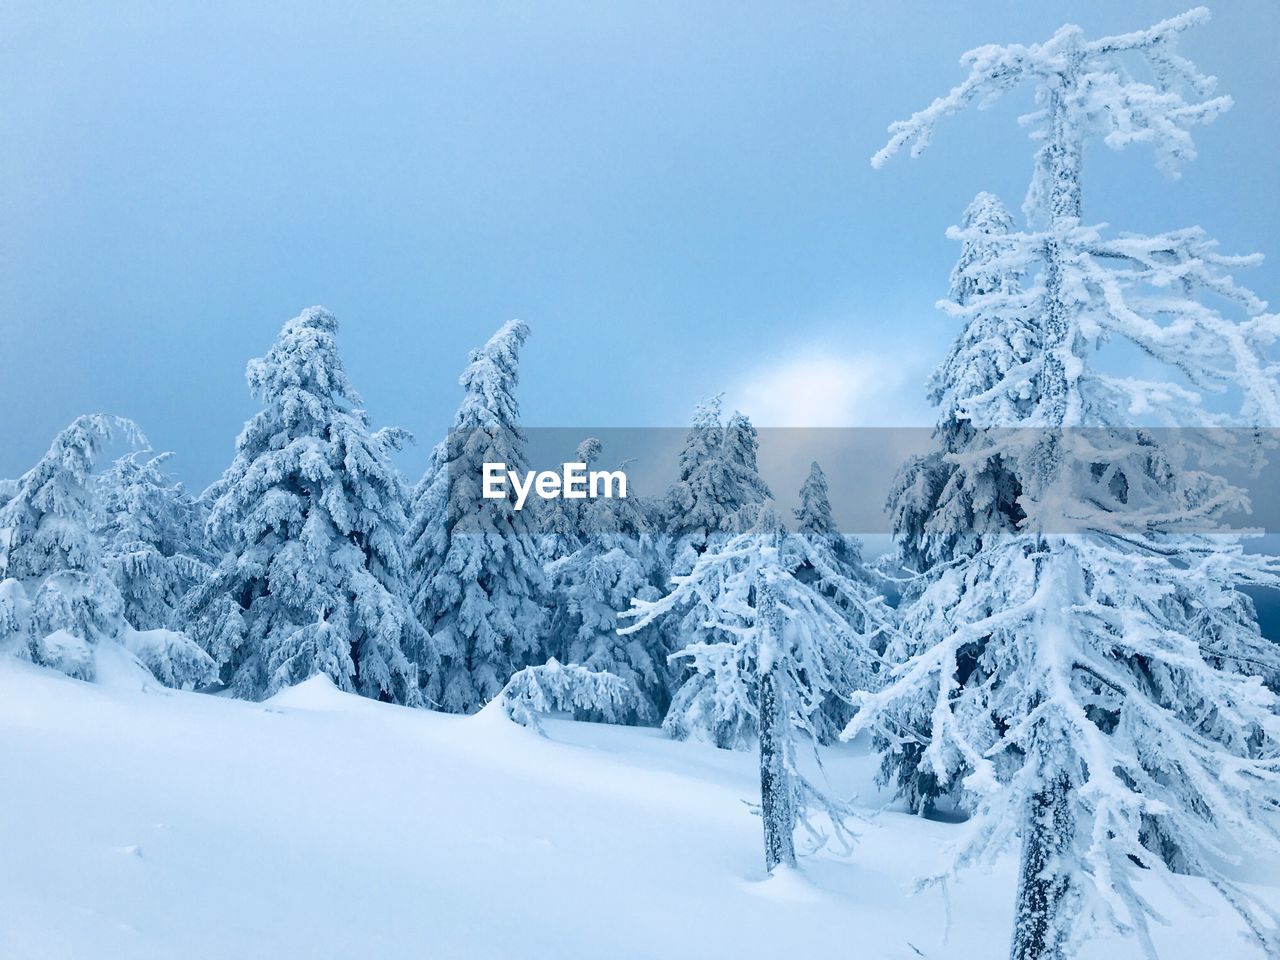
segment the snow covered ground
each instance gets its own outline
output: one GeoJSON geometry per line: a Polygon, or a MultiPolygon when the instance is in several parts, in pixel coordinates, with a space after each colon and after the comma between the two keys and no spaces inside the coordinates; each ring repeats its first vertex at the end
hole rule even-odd
{"type": "MultiPolygon", "coordinates": [[[[804,859],[800,873],[763,878],[759,822],[744,804],[756,795],[754,756],[664,739],[658,731],[550,720],[545,740],[490,709],[469,719],[384,705],[337,692],[324,680],[312,679],[262,704],[163,690],[123,663],[108,665],[100,684],[88,685],[19,662],[0,661],[0,751],[4,782],[0,834],[0,956],[9,960],[160,958],[591,958],[732,958],[829,956],[894,959],[1003,957],[1010,925],[1015,868],[1010,857],[991,873],[972,873],[945,898],[937,889],[911,895],[912,878],[933,868],[944,846],[964,828],[877,809],[872,763],[858,744],[832,751],[828,772],[841,790],[856,790],[872,817],[850,857],[828,851],[804,859]]],[[[1235,937],[1235,919],[1204,890],[1203,916],[1159,887],[1149,891],[1172,921],[1155,935],[1166,959],[1259,956],[1235,937]]],[[[1136,942],[1093,943],[1086,957],[1135,957],[1136,942]]]]}

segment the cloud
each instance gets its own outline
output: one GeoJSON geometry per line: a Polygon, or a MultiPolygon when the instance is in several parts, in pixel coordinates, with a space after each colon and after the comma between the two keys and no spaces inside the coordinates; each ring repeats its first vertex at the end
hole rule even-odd
{"type": "Polygon", "coordinates": [[[869,556],[886,550],[891,522],[885,510],[885,496],[901,463],[928,448],[933,415],[923,397],[924,360],[906,350],[843,350],[815,343],[748,371],[726,395],[727,409],[745,412],[760,430],[759,467],[783,515],[789,517],[811,462],[817,460],[826,472],[832,505],[840,528],[848,533],[880,536],[869,556]]]}
{"type": "Polygon", "coordinates": [[[926,425],[932,420],[922,398],[921,372],[891,355],[871,351],[843,353],[815,348],[809,348],[748,372],[726,398],[729,409],[738,409],[750,416],[757,426],[782,427],[866,427],[926,425]]]}

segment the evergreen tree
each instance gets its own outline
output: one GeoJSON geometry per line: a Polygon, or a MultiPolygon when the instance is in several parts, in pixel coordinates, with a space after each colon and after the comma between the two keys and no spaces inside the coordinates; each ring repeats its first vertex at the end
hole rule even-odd
{"type": "MultiPolygon", "coordinates": [[[[703,721],[717,730],[717,742],[744,746],[751,736],[758,742],[766,869],[795,864],[794,832],[809,807],[826,812],[839,832],[850,811],[831,799],[801,774],[796,765],[796,737],[817,741],[816,721],[828,696],[841,694],[850,658],[867,655],[866,637],[853,632],[845,616],[818,590],[794,574],[805,553],[806,542],[787,536],[773,512],[765,509],[754,528],[701,555],[688,575],[675,577],[673,591],[658,601],[636,600],[627,615],[636,621],[620,630],[624,636],[649,626],[668,613],[690,608],[701,611],[701,627],[677,657],[688,658],[705,682],[697,702],[703,721]]],[[[837,582],[835,571],[826,570],[827,584],[849,597],[864,597],[860,585],[837,582]]],[[[880,616],[872,600],[864,606],[869,618],[880,616]]]]}
{"type": "Polygon", "coordinates": [[[100,547],[92,529],[94,505],[91,477],[101,450],[121,432],[130,440],[141,436],[135,425],[124,419],[100,414],[80,416],[56,436],[47,454],[19,480],[16,492],[0,511],[0,578],[16,581],[9,586],[5,620],[12,629],[7,645],[14,652],[82,679],[94,678],[93,648],[100,643],[117,642],[125,628],[122,599],[104,570],[100,547]]]}
{"type": "Polygon", "coordinates": [[[1239,586],[1280,584],[1276,562],[1246,553],[1221,520],[1245,498],[1224,480],[1195,466],[1224,458],[1233,438],[1220,431],[1162,433],[1131,422],[1144,417],[1173,426],[1280,424],[1277,365],[1265,356],[1280,326],[1226,271],[1252,261],[1222,256],[1200,228],[1112,239],[1081,223],[1081,161],[1086,140],[1101,135],[1111,147],[1149,142],[1166,172],[1193,154],[1189,127],[1212,120],[1230,101],[1208,96],[1213,83],[1173,50],[1178,34],[1208,17],[1199,9],[1141,31],[1087,42],[1077,27],[1065,27],[1044,44],[982,47],[968,55],[969,79],[911,119],[894,125],[877,165],[909,141],[919,153],[940,117],[1029,81],[1042,109],[1032,118],[1042,144],[1025,210],[1036,233],[1008,233],[1002,264],[1014,275],[1035,277],[1025,292],[1000,288],[948,309],[970,323],[981,314],[1032,326],[1030,359],[1005,370],[994,387],[965,401],[967,417],[982,435],[963,451],[999,461],[1016,479],[1023,525],[1011,533],[990,513],[978,516],[978,535],[955,563],[937,564],[903,618],[912,649],[882,691],[864,696],[847,735],[869,727],[890,743],[929,730],[921,762],[943,784],[960,783],[977,818],[955,866],[995,855],[1020,833],[1021,861],[1011,953],[1013,960],[1059,960],[1099,928],[1135,933],[1153,956],[1146,920],[1155,912],[1135,887],[1135,872],[1170,879],[1171,846],[1181,869],[1207,878],[1233,903],[1268,956],[1278,950],[1274,914],[1234,884],[1221,865],[1241,849],[1280,849],[1272,812],[1280,801],[1280,732],[1275,695],[1233,663],[1266,653],[1255,622],[1239,604],[1239,586]],[[1091,360],[1107,339],[1123,340],[1174,368],[1181,382],[1116,377],[1091,360]],[[1201,396],[1209,391],[1232,390],[1243,402],[1234,419],[1212,412],[1201,396]],[[1218,312],[1224,301],[1243,310],[1238,322],[1218,312]],[[1150,67],[1150,83],[1132,77],[1136,62],[1150,67]],[[1202,611],[1216,611],[1208,638],[1202,611]]]}
{"type": "Polygon", "coordinates": [[[798,534],[819,539],[833,538],[839,534],[832,510],[829,497],[829,488],[825,474],[818,462],[813,460],[808,474],[800,489],[800,505],[795,511],[798,534]]]}
{"type": "Polygon", "coordinates": [[[714,541],[750,528],[755,518],[755,510],[772,496],[757,471],[757,432],[744,415],[735,412],[727,425],[722,422],[720,396],[699,404],[679,458],[678,479],[667,494],[667,527],[673,541],[673,570],[679,572],[689,569],[694,559],[714,541]]]}
{"type": "Polygon", "coordinates": [[[96,516],[93,470],[103,449],[117,436],[139,444],[146,443],[139,429],[129,420],[99,414],[79,417],[55,438],[47,454],[19,480],[12,497],[0,510],[0,641],[7,650],[78,678],[93,680],[96,674],[96,651],[113,644],[128,650],[164,684],[185,687],[207,681],[212,664],[184,635],[166,630],[135,631],[125,618],[125,602],[104,565],[102,550],[93,528],[96,516]]]}
{"type": "Polygon", "coordinates": [[[741,529],[754,525],[758,508],[773,497],[770,490],[759,475],[758,460],[758,432],[747,416],[735,411],[729,418],[724,428],[723,457],[725,468],[726,488],[730,495],[720,499],[720,503],[737,503],[735,525],[741,529]]]}
{"type": "Polygon", "coordinates": [[[286,322],[268,354],[247,364],[247,381],[262,407],[237,438],[235,460],[210,491],[209,536],[226,552],[211,573],[181,604],[180,614],[219,665],[223,680],[237,696],[257,700],[316,674],[325,673],[339,689],[408,705],[419,702],[416,668],[409,658],[421,656],[425,639],[407,601],[402,543],[405,525],[402,482],[389,457],[407,436],[398,430],[370,432],[368,417],[344,370],[336,345],[337,320],[317,306],[286,322]]]}
{"type": "Polygon", "coordinates": [[[427,696],[429,702],[451,712],[473,712],[494,698],[518,669],[547,660],[544,639],[546,584],[535,521],[527,511],[515,511],[513,499],[484,499],[481,494],[483,463],[506,463],[506,469],[523,473],[528,469],[514,388],[518,382],[518,352],[530,332],[524,323],[511,320],[480,349],[473,351],[460,381],[465,393],[447,440],[434,451],[430,467],[415,491],[407,543],[414,609],[431,635],[433,652],[427,696]]]}
{"type": "MultiPolygon", "coordinates": [[[[851,563],[848,554],[839,554],[829,538],[785,533],[773,512],[766,507],[751,530],[719,542],[699,556],[692,573],[673,577],[675,601],[663,602],[659,612],[672,612],[684,647],[670,659],[690,661],[692,671],[678,688],[664,720],[664,729],[677,740],[699,735],[721,748],[746,749],[758,734],[758,682],[749,668],[752,646],[740,647],[738,630],[725,615],[740,602],[727,571],[741,558],[759,560],[748,548],[764,544],[770,551],[763,559],[797,582],[786,589],[813,594],[822,600],[819,610],[840,616],[839,628],[826,621],[825,634],[815,637],[822,673],[806,688],[805,725],[819,740],[829,737],[854,692],[870,686],[878,646],[882,646],[889,614],[880,597],[869,586],[858,563],[851,563]],[[733,662],[702,658],[700,653],[713,649],[733,662]]],[[[643,626],[657,621],[655,617],[645,617],[643,626]]],[[[641,608],[652,606],[638,598],[641,608]]]]}
{"type": "MultiPolygon", "coordinates": [[[[562,497],[542,502],[537,517],[537,525],[540,532],[539,549],[544,562],[549,593],[546,649],[548,656],[572,663],[569,648],[578,629],[577,617],[571,610],[566,592],[568,584],[563,568],[564,561],[581,548],[586,540],[585,515],[588,505],[587,501],[562,497]]],[[[599,457],[602,447],[598,438],[588,438],[578,445],[570,462],[586,464],[588,471],[599,457]]],[[[527,501],[526,510],[532,505],[527,501]]]]}
{"type": "Polygon", "coordinates": [[[571,712],[576,716],[585,715],[607,723],[622,723],[635,713],[633,688],[624,680],[608,672],[593,671],[579,665],[563,665],[552,657],[546,664],[526,667],[514,674],[500,693],[498,699],[510,718],[516,722],[543,733],[539,716],[558,711],[571,712]]]}
{"type": "MultiPolygon", "coordinates": [[[[617,634],[617,617],[628,609],[632,599],[657,600],[666,582],[665,542],[645,515],[642,501],[630,494],[627,498],[602,498],[586,502],[579,521],[580,546],[571,554],[547,565],[557,600],[556,616],[562,624],[565,660],[594,672],[607,672],[627,682],[634,693],[622,711],[610,709],[614,722],[656,724],[664,715],[671,699],[671,673],[665,634],[655,625],[624,636],[617,634]]],[[[580,719],[603,720],[604,714],[578,710],[580,719]]]]}
{"type": "MultiPolygon", "coordinates": [[[[771,499],[770,491],[757,472],[757,433],[747,418],[736,412],[726,424],[722,422],[719,396],[698,406],[679,459],[679,478],[667,494],[667,520],[670,549],[667,578],[687,574],[704,553],[715,550],[736,535],[752,528],[763,504],[771,499]]],[[[684,665],[662,726],[676,740],[694,735],[707,736],[720,747],[743,746],[754,733],[754,722],[748,713],[741,712],[739,702],[721,699],[714,688],[713,676],[684,665]]],[[[666,648],[675,650],[685,647],[704,631],[705,611],[699,602],[688,605],[682,616],[663,622],[666,648]]]]}
{"type": "MultiPolygon", "coordinates": [[[[850,627],[872,654],[878,654],[887,642],[888,611],[872,586],[872,579],[863,562],[861,540],[839,532],[831,507],[826,476],[820,465],[814,461],[800,491],[800,505],[795,511],[797,530],[787,543],[797,579],[817,590],[833,607],[844,615],[850,627]],[[868,618],[867,608],[875,613],[868,618]]],[[[862,655],[854,649],[847,657],[832,661],[837,670],[831,677],[832,692],[823,700],[821,709],[813,718],[814,730],[820,741],[825,743],[836,738],[852,716],[850,697],[853,692],[874,689],[878,664],[878,656],[862,655]]]]}
{"type": "Polygon", "coordinates": [[[903,562],[917,571],[975,552],[981,545],[980,533],[1006,533],[1015,529],[1022,516],[1017,478],[972,420],[975,404],[989,420],[982,427],[1017,424],[1030,410],[1028,391],[1010,373],[1028,368],[1039,348],[1030,312],[1016,307],[1023,294],[1020,273],[1011,263],[1013,219],[997,197],[980,192],[965,212],[959,233],[963,251],[951,275],[950,301],[966,314],[965,324],[943,363],[934,372],[928,384],[928,398],[938,411],[935,452],[912,460],[898,475],[889,502],[903,562]],[[984,307],[990,301],[999,302],[1000,309],[984,307]]]}
{"type": "MultiPolygon", "coordinates": [[[[980,193],[965,211],[961,230],[954,235],[962,241],[961,255],[951,274],[950,303],[965,311],[965,323],[943,363],[934,372],[928,384],[928,398],[938,410],[934,451],[911,460],[898,473],[888,500],[901,564],[916,574],[971,556],[980,549],[984,538],[1012,533],[1023,519],[1019,479],[987,432],[992,428],[1017,424],[1029,412],[1029,392],[1009,375],[1035,361],[1036,335],[1029,311],[1016,306],[1022,294],[1022,276],[1012,260],[1014,221],[1000,201],[991,194],[980,193]],[[974,409],[981,410],[983,421],[974,423],[974,409]]],[[[875,742],[883,754],[882,781],[891,783],[910,809],[930,816],[944,797],[952,806],[959,801],[954,778],[944,785],[922,761],[929,717],[921,716],[914,734],[875,742]]],[[[910,636],[903,635],[889,654],[900,661],[917,652],[910,636]]],[[[926,575],[907,581],[905,592],[909,601],[928,580],[926,575]]],[[[962,656],[962,676],[972,672],[971,655],[979,648],[976,643],[962,656]]]]}
{"type": "Polygon", "coordinates": [[[163,473],[160,467],[172,454],[153,455],[132,453],[119,459],[97,479],[98,505],[95,530],[103,547],[106,567],[123,599],[125,617],[136,629],[174,628],[174,610],[185,593],[207,576],[214,558],[203,537],[204,515],[199,503],[179,483],[163,473]]]}
{"type": "MultiPolygon", "coordinates": [[[[550,562],[566,557],[582,546],[584,539],[584,514],[588,505],[584,500],[561,497],[545,502],[538,516],[539,528],[541,532],[542,555],[550,562]]],[[[577,446],[572,462],[585,464],[589,471],[594,465],[602,452],[602,445],[599,439],[592,437],[585,440],[577,446]]],[[[531,501],[525,505],[527,510],[531,501]]]]}

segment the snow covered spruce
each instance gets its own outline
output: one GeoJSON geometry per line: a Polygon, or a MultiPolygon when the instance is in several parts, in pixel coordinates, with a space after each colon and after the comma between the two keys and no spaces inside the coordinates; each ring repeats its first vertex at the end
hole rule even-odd
{"type": "Polygon", "coordinates": [[[173,455],[135,452],[123,456],[96,479],[97,502],[95,532],[102,542],[106,566],[123,599],[125,618],[138,629],[174,627],[176,607],[189,590],[207,576],[214,557],[204,536],[205,510],[180,484],[160,469],[173,455]]]}
{"type": "Polygon", "coordinates": [[[516,510],[511,498],[485,499],[481,493],[482,467],[485,462],[501,462],[519,473],[528,469],[514,388],[517,384],[519,351],[530,331],[524,323],[511,320],[472,356],[460,379],[465,394],[447,438],[433,450],[430,466],[413,493],[407,547],[414,611],[431,637],[432,654],[426,689],[427,703],[452,712],[473,712],[497,696],[511,676],[523,667],[545,662],[544,629],[548,588],[533,514],[516,510]]]}
{"type": "MultiPolygon", "coordinates": [[[[104,545],[94,531],[101,528],[103,506],[98,503],[93,475],[97,459],[114,438],[145,446],[141,431],[129,420],[100,414],[79,417],[56,437],[46,455],[18,481],[0,510],[0,649],[89,681],[98,674],[103,656],[113,653],[135,659],[161,682],[178,687],[199,685],[214,678],[213,661],[184,634],[167,629],[166,604],[182,577],[159,551],[166,542],[165,526],[179,531],[168,544],[179,550],[187,515],[178,498],[168,501],[161,495],[149,498],[145,511],[139,503],[138,528],[121,528],[121,536],[104,545]],[[143,587],[137,577],[149,569],[158,577],[143,587]],[[172,571],[177,583],[161,576],[172,571]]],[[[117,483],[104,506],[109,510],[119,497],[134,503],[127,484],[117,483]]],[[[121,475],[113,470],[105,480],[109,485],[121,475]]]]}
{"type": "Polygon", "coordinates": [[[635,712],[633,689],[626,681],[608,672],[590,670],[576,664],[562,665],[553,657],[546,664],[524,668],[512,677],[495,700],[512,720],[541,732],[541,716],[557,712],[572,714],[586,712],[599,722],[620,723],[635,712]]]}
{"type": "MultiPolygon", "coordinates": [[[[757,433],[747,417],[735,412],[726,424],[722,419],[720,396],[699,405],[679,457],[677,479],[667,493],[664,506],[665,527],[669,540],[667,569],[670,575],[689,574],[701,556],[724,545],[730,538],[753,527],[762,505],[771,499],[771,493],[757,471],[757,433]]],[[[678,675],[672,701],[662,725],[672,737],[705,736],[720,747],[742,747],[753,734],[754,723],[749,715],[741,712],[742,701],[720,701],[718,707],[709,710],[708,703],[714,696],[709,675],[686,663],[678,675]]],[[[680,615],[661,621],[669,650],[683,648],[700,628],[702,609],[697,603],[685,607],[680,615]]]]}
{"type": "Polygon", "coordinates": [[[1205,877],[1231,902],[1266,955],[1280,952],[1276,916],[1232,882],[1230,863],[1280,850],[1280,717],[1262,676],[1275,676],[1276,648],[1261,637],[1243,585],[1276,585],[1280,568],[1270,559],[1246,553],[1221,520],[1244,496],[1202,465],[1259,454],[1218,427],[1280,425],[1279,370],[1267,357],[1280,321],[1226,272],[1253,260],[1223,256],[1199,227],[1154,236],[1116,235],[1083,223],[1082,162],[1086,142],[1097,137],[1114,148],[1149,143],[1166,174],[1194,155],[1189,128],[1216,118],[1231,101],[1210,95],[1214,83],[1174,50],[1177,35],[1208,18],[1199,9],[1142,31],[1090,41],[1068,26],[1041,45],[984,46],[966,55],[969,78],[909,120],[894,124],[877,166],[909,142],[919,154],[940,118],[1026,82],[1034,86],[1040,110],[1028,119],[1039,142],[1022,232],[992,197],[980,196],[954,235],[965,245],[946,309],[966,326],[933,385],[940,408],[939,455],[910,467],[893,500],[906,557],[921,569],[921,580],[902,612],[902,637],[888,652],[897,662],[881,691],[862,695],[847,735],[871,728],[886,748],[886,768],[909,795],[926,776],[933,792],[956,791],[975,814],[954,866],[994,857],[1020,835],[1022,852],[1011,953],[1013,960],[1058,960],[1101,928],[1131,933],[1154,955],[1147,920],[1159,917],[1135,883],[1139,872],[1178,885],[1178,873],[1205,877]],[[1168,381],[1116,377],[1091,358],[1107,340],[1127,341],[1175,371],[1168,381]],[[1232,414],[1202,399],[1208,391],[1240,397],[1232,414]],[[1177,435],[1149,428],[1155,425],[1207,428],[1177,435]],[[1131,76],[1135,62],[1149,67],[1149,82],[1131,76]],[[1222,302],[1238,309],[1238,319],[1218,312],[1222,302]]]}
{"type": "Polygon", "coordinates": [[[410,607],[403,552],[404,494],[400,477],[389,456],[407,437],[397,429],[371,432],[360,398],[348,380],[336,347],[337,320],[321,308],[312,308],[286,323],[268,354],[248,364],[247,378],[254,395],[265,405],[237,438],[235,460],[205,495],[210,502],[208,534],[221,555],[208,577],[185,597],[179,612],[195,637],[217,661],[223,682],[237,695],[257,700],[321,672],[340,689],[406,704],[419,703],[417,663],[426,657],[426,635],[410,607]]]}
{"type": "Polygon", "coordinates": [[[717,741],[740,744],[752,737],[758,745],[766,869],[795,864],[794,830],[799,822],[808,827],[815,840],[823,837],[804,815],[811,808],[826,814],[837,836],[844,837],[851,810],[801,774],[796,764],[797,735],[816,745],[827,700],[847,697],[858,677],[868,674],[876,640],[888,615],[863,583],[843,576],[822,538],[785,533],[776,515],[766,508],[751,529],[698,556],[689,574],[673,577],[674,589],[659,601],[636,600],[625,615],[636,622],[619,630],[624,635],[647,627],[671,611],[688,611],[685,622],[697,623],[686,647],[671,656],[690,661],[698,677],[697,696],[683,704],[687,722],[702,723],[716,732],[717,741]],[[841,609],[856,608],[864,630],[857,632],[841,609]]]}
{"type": "MultiPolygon", "coordinates": [[[[617,633],[618,615],[627,610],[632,599],[652,600],[660,597],[667,580],[667,538],[661,533],[661,521],[651,515],[655,506],[638,497],[585,501],[557,500],[546,513],[543,543],[553,600],[550,632],[553,656],[591,670],[612,674],[624,681],[631,691],[625,711],[613,711],[608,701],[599,707],[578,708],[574,714],[583,719],[603,719],[611,712],[617,722],[656,724],[666,715],[670,703],[673,679],[667,656],[666,635],[655,625],[623,637],[617,633]]],[[[599,441],[592,437],[578,447],[579,462],[593,463],[603,450],[599,441]]]]}

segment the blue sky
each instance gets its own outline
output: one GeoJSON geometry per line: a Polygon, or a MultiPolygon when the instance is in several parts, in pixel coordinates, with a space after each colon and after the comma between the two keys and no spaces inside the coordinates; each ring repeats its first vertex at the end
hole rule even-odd
{"type": "MultiPolygon", "coordinates": [[[[453,413],[465,353],[511,316],[531,323],[521,396],[526,422],[542,426],[680,425],[698,398],[721,391],[765,424],[884,425],[928,421],[919,386],[953,331],[934,309],[957,251],[943,234],[977,190],[994,190],[1016,207],[1026,187],[1032,148],[1013,121],[1026,99],[945,123],[926,157],[873,172],[868,163],[889,122],[919,108],[960,79],[959,54],[981,42],[1040,41],[1066,20],[1095,32],[1134,29],[1184,9],[1186,2],[996,2],[722,3],[59,3],[9,1],[0,8],[0,430],[0,476],[16,476],[38,457],[55,431],[80,412],[103,410],[135,418],[193,487],[212,481],[229,459],[235,434],[254,407],[243,382],[244,361],[265,351],[282,322],[315,302],[340,316],[344,357],[377,425],[401,424],[421,438],[402,463],[414,477],[453,413]]],[[[1177,182],[1163,181],[1142,149],[1088,156],[1085,217],[1145,231],[1201,223],[1233,251],[1263,250],[1273,260],[1249,278],[1264,297],[1280,298],[1280,179],[1277,175],[1280,5],[1268,0],[1218,0],[1214,21],[1182,45],[1237,100],[1234,111],[1198,135],[1200,157],[1177,182]]]]}

